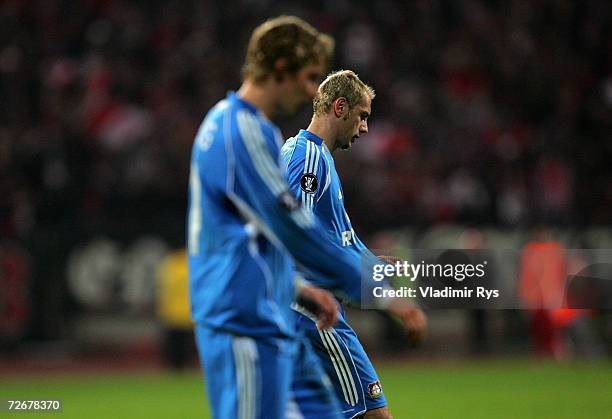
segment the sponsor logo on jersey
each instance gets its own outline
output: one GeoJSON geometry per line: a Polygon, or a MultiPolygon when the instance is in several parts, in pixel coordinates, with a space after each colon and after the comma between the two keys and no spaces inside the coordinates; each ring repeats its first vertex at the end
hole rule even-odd
{"type": "Polygon", "coordinates": [[[371,397],[376,399],[382,396],[382,387],[379,380],[376,381],[368,385],[368,391],[371,397]]]}
{"type": "Polygon", "coordinates": [[[302,176],[300,184],[303,191],[307,193],[315,193],[318,187],[318,180],[316,176],[311,173],[307,173],[302,176]]]}

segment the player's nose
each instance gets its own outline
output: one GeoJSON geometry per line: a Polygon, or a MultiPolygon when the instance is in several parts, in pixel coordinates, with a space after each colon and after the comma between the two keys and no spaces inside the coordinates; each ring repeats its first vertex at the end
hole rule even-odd
{"type": "Polygon", "coordinates": [[[368,126],[367,121],[363,121],[363,122],[360,126],[360,134],[363,134],[368,133],[368,126]]]}

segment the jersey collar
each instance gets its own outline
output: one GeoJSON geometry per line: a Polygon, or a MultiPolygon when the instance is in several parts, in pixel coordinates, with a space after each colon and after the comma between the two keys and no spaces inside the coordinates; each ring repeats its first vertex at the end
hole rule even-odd
{"type": "Polygon", "coordinates": [[[320,145],[324,142],[321,138],[314,134],[306,130],[302,129],[301,129],[298,134],[299,136],[303,136],[307,138],[309,140],[314,142],[318,145],[320,145]]]}

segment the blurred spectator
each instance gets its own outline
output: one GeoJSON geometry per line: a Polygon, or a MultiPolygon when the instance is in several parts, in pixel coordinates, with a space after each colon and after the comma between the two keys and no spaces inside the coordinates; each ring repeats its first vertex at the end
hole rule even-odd
{"type": "Polygon", "coordinates": [[[545,227],[539,227],[534,234],[533,240],[524,246],[520,263],[519,296],[529,316],[529,331],[534,351],[538,355],[547,356],[559,359],[567,357],[571,354],[568,337],[571,337],[575,350],[584,356],[597,357],[603,354],[599,340],[593,333],[590,318],[593,310],[567,308],[566,294],[568,275],[579,270],[571,264],[584,265],[584,261],[577,261],[575,257],[570,257],[561,243],[551,237],[551,233],[545,227]]]}
{"type": "MultiPolygon", "coordinates": [[[[401,203],[410,219],[426,224],[442,221],[519,224],[529,221],[572,223],[612,222],[609,211],[602,210],[610,203],[610,148],[602,145],[611,136],[610,76],[612,72],[607,33],[612,17],[612,6],[606,1],[569,4],[547,1],[538,3],[508,2],[384,2],[374,11],[365,4],[312,4],[304,7],[298,2],[240,2],[232,0],[218,7],[200,1],[137,3],[117,0],[105,2],[66,2],[7,1],[0,6],[0,91],[2,95],[0,126],[0,186],[15,197],[0,208],[11,215],[1,228],[17,235],[57,222],[57,212],[48,213],[48,192],[61,190],[65,195],[57,205],[70,203],[78,216],[75,227],[89,228],[103,213],[130,218],[147,206],[141,203],[156,194],[159,208],[178,216],[184,212],[184,188],[190,143],[202,113],[216,97],[239,83],[240,70],[235,64],[244,52],[231,47],[230,39],[245,38],[252,27],[273,13],[296,11],[321,24],[341,40],[347,38],[335,67],[353,68],[380,91],[375,107],[382,109],[372,121],[371,147],[359,155],[355,167],[413,185],[393,188],[394,202],[401,203]]],[[[381,213],[375,222],[368,215],[379,209],[376,196],[350,201],[348,209],[367,232],[394,225],[393,213],[381,213]]],[[[346,176],[349,187],[358,188],[361,176],[346,176]]]]}

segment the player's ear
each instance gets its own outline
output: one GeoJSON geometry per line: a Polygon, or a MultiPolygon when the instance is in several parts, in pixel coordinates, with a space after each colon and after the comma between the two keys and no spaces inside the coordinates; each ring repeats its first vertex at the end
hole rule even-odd
{"type": "Polygon", "coordinates": [[[288,63],[286,58],[278,58],[274,63],[273,70],[273,74],[275,81],[279,83],[283,81],[287,70],[288,63]]]}
{"type": "Polygon", "coordinates": [[[334,113],[337,118],[340,118],[345,115],[348,111],[348,103],[346,99],[347,98],[341,97],[334,101],[334,113]]]}

